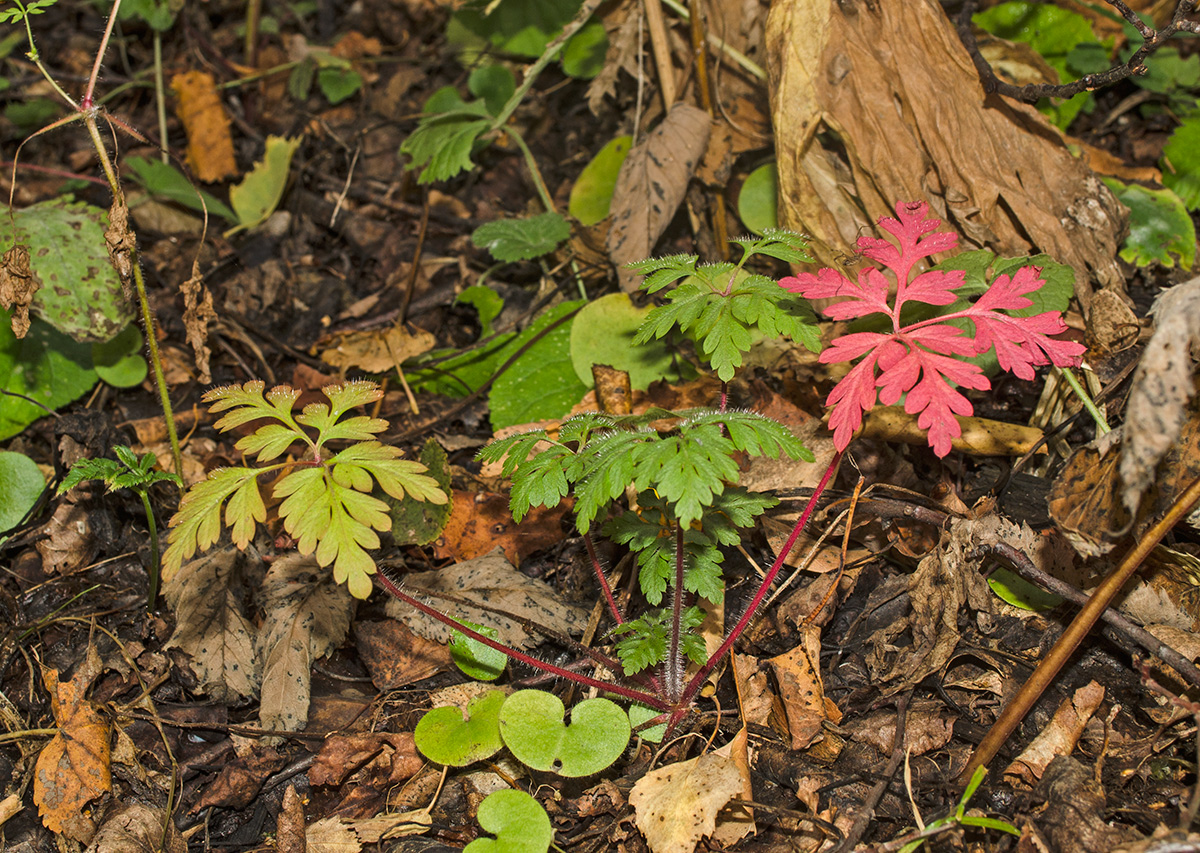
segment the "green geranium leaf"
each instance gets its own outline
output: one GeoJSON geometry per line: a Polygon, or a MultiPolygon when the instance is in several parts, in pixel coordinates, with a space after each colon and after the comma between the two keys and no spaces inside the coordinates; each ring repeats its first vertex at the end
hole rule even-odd
{"type": "Polygon", "coordinates": [[[1130,208],[1130,231],[1120,251],[1120,257],[1139,266],[1147,266],[1154,262],[1166,267],[1174,266],[1177,258],[1181,269],[1190,270],[1195,260],[1196,246],[1195,226],[1181,199],[1171,189],[1153,190],[1134,184],[1127,185],[1110,178],[1103,178],[1104,182],[1123,204],[1130,208]]]}
{"type": "Polygon", "coordinates": [[[566,777],[588,776],[603,770],[618,759],[628,744],[631,730],[627,714],[615,703],[603,698],[585,700],[572,708],[570,724],[564,722],[565,708],[557,696],[540,690],[523,690],[510,695],[501,708],[499,718],[500,732],[505,744],[517,759],[533,769],[553,772],[566,777]]]}
{"type": "Polygon", "coordinates": [[[540,257],[554,251],[559,245],[570,237],[570,224],[558,213],[545,213],[540,215],[522,219],[505,219],[486,223],[478,227],[472,235],[472,242],[476,247],[485,248],[499,261],[512,262],[540,257]]]}
{"type": "Polygon", "coordinates": [[[420,752],[435,763],[457,767],[465,766],[490,757],[503,748],[498,717],[506,698],[502,691],[492,690],[470,701],[466,715],[457,707],[450,706],[435,708],[425,714],[415,728],[414,735],[416,745],[420,752]]]}

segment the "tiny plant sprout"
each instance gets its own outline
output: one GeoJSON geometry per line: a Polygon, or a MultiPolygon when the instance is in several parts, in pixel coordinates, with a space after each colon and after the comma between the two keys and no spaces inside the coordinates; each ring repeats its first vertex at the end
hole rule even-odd
{"type": "Polygon", "coordinates": [[[469,702],[465,719],[462,710],[453,706],[437,707],[426,713],[415,728],[414,736],[416,745],[422,754],[436,763],[458,767],[465,766],[490,757],[503,748],[498,721],[498,716],[506,697],[503,691],[491,690],[469,702]]]}
{"type": "Polygon", "coordinates": [[[477,839],[466,846],[465,853],[546,853],[553,841],[553,829],[548,815],[535,798],[523,791],[509,789],[493,792],[479,806],[477,818],[481,828],[496,837],[477,839]]]}

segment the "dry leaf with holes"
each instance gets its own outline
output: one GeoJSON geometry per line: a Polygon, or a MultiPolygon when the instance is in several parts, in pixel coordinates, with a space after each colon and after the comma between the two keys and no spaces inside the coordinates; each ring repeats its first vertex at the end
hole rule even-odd
{"type": "Polygon", "coordinates": [[[1133,378],[1127,408],[1120,471],[1124,486],[1121,496],[1124,507],[1135,513],[1144,493],[1155,481],[1156,469],[1169,448],[1177,441],[1188,416],[1187,405],[1194,392],[1192,347],[1200,348],[1200,277],[1183,284],[1177,285],[1157,298],[1151,312],[1155,319],[1156,327],[1133,378]]]}
{"type": "Polygon", "coordinates": [[[220,98],[213,76],[205,72],[193,71],[175,75],[170,82],[177,99],[176,113],[184,126],[188,141],[186,161],[199,181],[210,183],[237,175],[237,170],[230,127],[231,121],[220,98]]]}
{"type": "Polygon", "coordinates": [[[341,370],[356,368],[368,373],[382,373],[398,368],[405,360],[428,351],[435,345],[437,339],[430,333],[419,329],[414,333],[408,332],[400,322],[388,329],[351,332],[340,336],[320,354],[321,360],[341,370]]]}
{"type": "Polygon", "coordinates": [[[255,629],[242,611],[241,597],[233,585],[241,577],[243,561],[261,559],[251,546],[243,552],[229,544],[187,563],[163,585],[163,594],[176,617],[176,628],[167,645],[181,649],[191,657],[191,666],[205,693],[221,702],[257,696],[259,687],[258,669],[254,643],[255,629]]]}
{"type": "MultiPolygon", "coordinates": [[[[500,642],[519,648],[531,648],[541,637],[531,635],[516,619],[422,594],[422,590],[438,591],[491,606],[556,631],[578,635],[586,626],[590,610],[566,604],[548,584],[520,573],[498,551],[433,571],[406,575],[399,579],[407,593],[455,616],[498,629],[500,642]]],[[[388,615],[401,621],[418,634],[438,642],[447,642],[450,638],[450,628],[396,599],[390,599],[385,607],[388,615]]]]}
{"type": "Polygon", "coordinates": [[[718,812],[733,798],[741,795],[742,779],[737,767],[731,759],[710,753],[696,758],[652,770],[636,782],[628,799],[635,811],[637,825],[645,837],[652,853],[692,853],[702,837],[712,835],[716,826],[718,812]]]}
{"type": "Polygon", "coordinates": [[[900,200],[926,200],[936,215],[964,235],[964,249],[986,247],[1007,258],[1045,252],[1076,270],[1076,295],[1086,308],[1093,284],[1123,289],[1125,279],[1115,256],[1126,227],[1127,213],[1097,177],[1078,159],[1033,106],[985,95],[976,71],[950,20],[936,0],[881,0],[869,4],[831,0],[780,0],[771,4],[766,33],[773,123],[776,131],[780,225],[814,236],[811,248],[822,266],[832,266],[900,200]]]}
{"type": "Polygon", "coordinates": [[[355,607],[355,600],[344,585],[333,582],[331,568],[319,566],[315,557],[291,553],[275,560],[262,583],[263,609],[266,616],[258,637],[258,656],[263,665],[260,705],[260,726],[268,730],[302,731],[307,723],[312,661],[333,652],[346,638],[355,607]]]}
{"type": "Polygon", "coordinates": [[[621,287],[627,294],[637,291],[642,278],[625,268],[625,264],[651,257],[655,244],[673,217],[686,192],[688,183],[707,146],[713,121],[706,112],[690,105],[680,103],[674,105],[658,127],[630,151],[619,172],[610,208],[612,224],[606,241],[611,261],[617,269],[621,287]]]}
{"type": "Polygon", "coordinates": [[[34,779],[34,799],[45,826],[52,831],[84,843],[90,842],[96,828],[83,811],[91,801],[112,790],[109,727],[97,707],[84,695],[93,677],[85,672],[66,682],[60,682],[56,668],[43,672],[43,682],[49,695],[57,732],[38,756],[34,779]]]}

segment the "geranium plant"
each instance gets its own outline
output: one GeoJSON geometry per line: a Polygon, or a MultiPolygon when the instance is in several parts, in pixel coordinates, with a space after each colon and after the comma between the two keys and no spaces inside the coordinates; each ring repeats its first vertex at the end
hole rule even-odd
{"type": "MultiPolygon", "coordinates": [[[[1066,330],[1057,311],[1022,317],[1033,303],[1029,296],[1043,285],[1038,266],[1027,266],[999,275],[973,303],[962,299],[966,275],[961,269],[919,270],[921,260],[957,247],[957,236],[937,229],[924,203],[896,204],[897,218],[882,218],[878,225],[896,240],[861,238],[858,249],[893,273],[894,283],[879,268],[864,269],[855,282],[832,268],[774,281],[744,272],[744,260],[756,252],[791,261],[808,260],[801,237],[780,232],[738,242],[746,252],[741,264],[698,264],[694,256],[678,256],[635,264],[651,293],[679,282],[644,324],[638,340],[685,333],[724,384],[731,378],[756,334],[787,334],[815,348],[815,331],[806,305],[790,298],[843,298],[825,311],[833,319],[881,318],[890,329],[853,331],[836,339],[820,358],[825,363],[860,360],[828,396],[836,452],[792,532],[744,612],[713,654],[707,655],[694,629],[701,618],[693,597],[718,601],[723,593],[720,547],[733,545],[775,499],[739,488],[735,454],[809,456],[784,426],[754,413],[727,409],[724,385],[718,408],[675,413],[660,410],[623,418],[592,414],[566,420],[555,435],[539,430],[494,442],[481,453],[482,460],[503,463],[503,474],[513,478],[512,510],[518,522],[532,506],[554,506],[573,492],[577,528],[583,535],[614,624],[616,659],[588,649],[587,655],[627,680],[613,683],[538,660],[464,626],[452,624],[465,635],[544,672],[608,691],[659,711],[671,728],[681,720],[704,680],[750,624],[861,422],[877,401],[903,404],[925,430],[936,454],[944,456],[961,430],[955,416],[972,414],[973,408],[959,388],[990,388],[984,369],[964,358],[994,351],[1000,368],[1032,380],[1036,365],[1078,365],[1084,347],[1052,337],[1066,330]],[[591,540],[597,528],[638,553],[640,590],[651,605],[668,604],[630,620],[619,610],[591,540]],[[630,486],[638,495],[631,508],[615,508],[630,486]],[[685,676],[688,658],[699,666],[689,679],[685,676]]],[[[382,574],[378,580],[394,595],[449,625],[448,617],[405,593],[382,574]]]]}

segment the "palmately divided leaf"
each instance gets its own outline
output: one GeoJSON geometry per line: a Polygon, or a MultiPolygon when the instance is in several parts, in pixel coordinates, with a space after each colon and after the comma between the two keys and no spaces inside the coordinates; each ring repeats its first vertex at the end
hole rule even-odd
{"type": "Polygon", "coordinates": [[[716,425],[698,428],[686,439],[680,436],[668,437],[637,447],[635,461],[635,483],[640,490],[653,488],[669,502],[679,523],[685,527],[702,518],[706,506],[711,503],[713,496],[723,491],[727,480],[733,480],[738,474],[737,464],[732,457],[733,445],[716,425]]]}
{"type": "Polygon", "coordinates": [[[339,418],[350,409],[380,400],[383,396],[383,392],[377,383],[366,380],[353,380],[340,384],[336,384],[322,388],[322,393],[329,399],[335,418],[339,418]]]}
{"type": "Polygon", "coordinates": [[[494,464],[504,459],[501,473],[502,477],[511,478],[518,467],[526,462],[535,450],[539,442],[549,441],[546,431],[541,429],[509,436],[503,439],[494,440],[479,451],[476,459],[486,464],[494,464]]]}
{"type": "Polygon", "coordinates": [[[262,462],[269,461],[281,455],[296,442],[305,439],[296,430],[284,424],[275,423],[265,425],[252,434],[243,437],[235,443],[235,448],[248,455],[257,454],[257,461],[262,462]]]}
{"type": "Polygon", "coordinates": [[[221,507],[225,500],[248,484],[257,490],[255,479],[261,471],[248,468],[223,468],[212,471],[207,479],[193,486],[184,496],[176,513],[171,520],[171,529],[168,539],[169,545],[163,555],[163,578],[168,581],[182,566],[183,561],[194,555],[197,550],[206,550],[219,539],[222,519],[221,507]]]}
{"type": "Polygon", "coordinates": [[[570,490],[563,467],[563,457],[569,455],[570,451],[564,447],[556,445],[549,448],[523,463],[514,475],[510,501],[511,512],[515,521],[520,522],[532,507],[538,506],[555,507],[570,490]]]}
{"type": "Polygon", "coordinates": [[[202,400],[208,404],[211,412],[228,411],[214,426],[222,432],[263,417],[273,418],[289,425],[295,426],[291,413],[294,402],[301,395],[298,390],[283,386],[275,387],[263,397],[264,382],[255,379],[241,386],[233,385],[211,389],[203,395],[202,400]]]}

